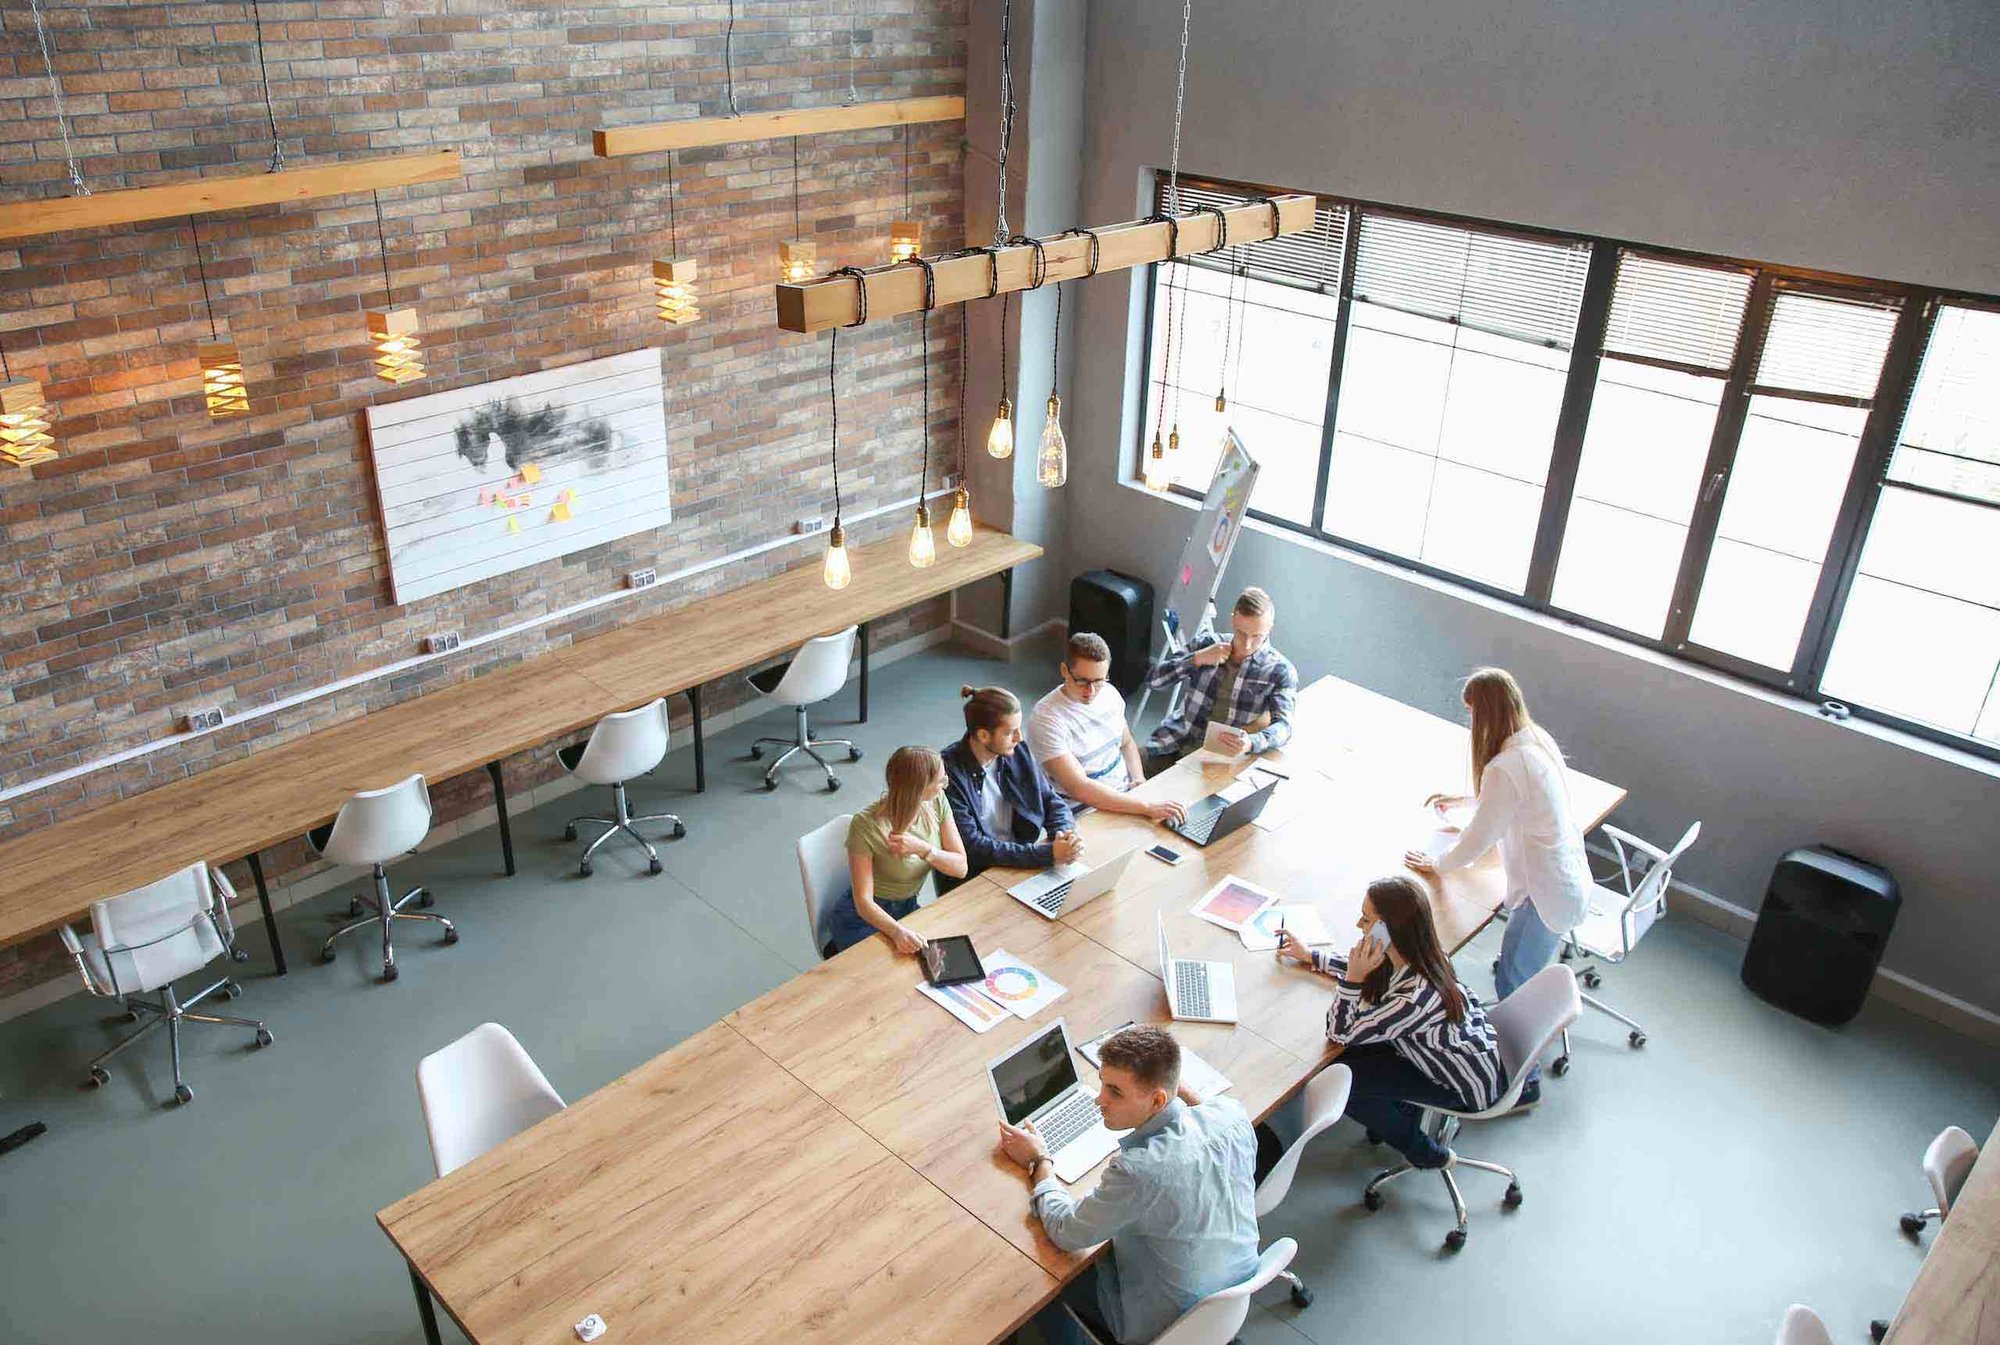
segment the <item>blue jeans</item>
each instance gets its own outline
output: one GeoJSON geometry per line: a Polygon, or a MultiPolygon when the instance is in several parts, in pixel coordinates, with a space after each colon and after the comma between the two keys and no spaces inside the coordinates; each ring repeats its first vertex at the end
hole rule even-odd
{"type": "Polygon", "coordinates": [[[1089,1337],[1079,1330],[1064,1310],[1065,1303],[1079,1315],[1102,1342],[1112,1342],[1116,1339],[1104,1323],[1098,1303],[1098,1269],[1094,1263],[1063,1288],[1057,1299],[1039,1312],[1033,1320],[1037,1331],[1046,1345],[1093,1345],[1089,1337]]]}
{"type": "MultiPolygon", "coordinates": [[[[863,941],[879,932],[860,915],[851,895],[835,904],[827,915],[827,933],[829,949],[820,950],[829,957],[863,941]]],[[[919,898],[914,897],[903,900],[878,900],[879,907],[893,919],[900,920],[914,913],[919,908],[919,898]]]]}
{"type": "Polygon", "coordinates": [[[1420,1168],[1442,1167],[1448,1151],[1421,1129],[1422,1111],[1427,1105],[1458,1110],[1474,1110],[1456,1091],[1433,1082],[1389,1044],[1358,1045],[1343,1052],[1339,1060],[1353,1072],[1352,1085],[1345,1113],[1420,1168]]]}
{"type": "MultiPolygon", "coordinates": [[[[1496,999],[1503,1000],[1553,960],[1562,936],[1551,930],[1542,922],[1531,901],[1525,901],[1509,912],[1500,952],[1494,969],[1496,999]]],[[[1539,1066],[1531,1061],[1528,1082],[1536,1082],[1540,1076],[1539,1066]]]]}

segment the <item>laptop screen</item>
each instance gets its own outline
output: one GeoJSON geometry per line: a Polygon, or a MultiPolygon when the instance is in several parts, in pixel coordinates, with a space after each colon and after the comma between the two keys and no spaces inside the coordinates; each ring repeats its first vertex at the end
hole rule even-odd
{"type": "Polygon", "coordinates": [[[1005,1115],[1010,1124],[1020,1125],[1079,1080],[1069,1052],[1066,1033],[1059,1022],[1039,1036],[1023,1044],[1016,1052],[993,1067],[993,1080],[1005,1115]]]}

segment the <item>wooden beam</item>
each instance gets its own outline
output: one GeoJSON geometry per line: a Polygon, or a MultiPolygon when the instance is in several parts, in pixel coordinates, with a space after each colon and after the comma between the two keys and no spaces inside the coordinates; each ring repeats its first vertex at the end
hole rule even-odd
{"type": "Polygon", "coordinates": [[[292,202],[461,177],[464,172],[458,150],[444,150],[270,172],[206,177],[182,183],[105,191],[86,196],[62,197],[0,204],[0,241],[135,222],[233,210],[254,206],[292,202]]]}
{"type": "Polygon", "coordinates": [[[598,157],[616,157],[680,149],[899,125],[962,120],[965,114],[964,98],[956,96],[918,98],[788,110],[723,117],[694,119],[595,130],[594,149],[598,157]]]}
{"type": "MultiPolygon", "coordinates": [[[[851,324],[859,318],[858,281],[852,276],[828,276],[803,283],[776,285],[778,324],[784,330],[809,334],[851,324]]],[[[1261,202],[1225,208],[1230,245],[1249,243],[1306,230],[1315,223],[1317,198],[1310,195],[1277,196],[1277,226],[1274,234],[1271,209],[1261,202]]],[[[1132,221],[1099,228],[1098,274],[1166,260],[1171,231],[1165,222],[1132,221]]],[[[922,268],[906,263],[872,270],[866,277],[868,316],[872,319],[919,311],[923,306],[925,288],[922,268]]],[[[935,300],[938,307],[989,296],[989,261],[984,255],[935,260],[935,300]]],[[[1042,239],[1048,284],[1089,275],[1089,240],[1075,235],[1042,239]]],[[[1216,247],[1218,224],[1214,214],[1186,214],[1178,220],[1175,257],[1202,253],[1216,247]]],[[[1029,289],[1035,250],[1025,244],[1002,248],[998,255],[998,293],[1029,289]]]]}

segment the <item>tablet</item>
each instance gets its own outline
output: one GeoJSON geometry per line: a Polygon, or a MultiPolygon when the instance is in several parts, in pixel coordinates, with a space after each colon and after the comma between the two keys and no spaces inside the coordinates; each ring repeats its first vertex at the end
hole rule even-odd
{"type": "Polygon", "coordinates": [[[930,940],[926,944],[922,955],[926,976],[934,987],[984,980],[986,973],[969,936],[955,935],[930,940]]]}

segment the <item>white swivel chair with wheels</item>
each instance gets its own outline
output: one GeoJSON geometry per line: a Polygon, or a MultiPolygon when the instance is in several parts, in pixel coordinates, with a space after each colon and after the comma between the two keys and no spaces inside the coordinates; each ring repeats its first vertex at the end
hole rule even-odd
{"type": "MultiPolygon", "coordinates": [[[[1257,1187],[1255,1194],[1255,1212],[1259,1220],[1279,1207],[1291,1188],[1307,1143],[1335,1124],[1343,1116],[1351,1090],[1352,1074],[1348,1065],[1335,1063],[1308,1080],[1304,1092],[1305,1123],[1298,1138],[1288,1147],[1257,1187]]],[[[1280,1276],[1289,1283],[1291,1302],[1301,1310],[1311,1305],[1314,1294],[1295,1273],[1285,1269],[1280,1276]]]]}
{"type": "Polygon", "coordinates": [[[436,1173],[440,1178],[565,1107],[565,1103],[514,1036],[502,1026],[488,1021],[418,1063],[417,1085],[436,1173]]]}
{"type": "Polygon", "coordinates": [[[1775,1345],[1833,1345],[1832,1337],[1823,1320],[1811,1308],[1795,1303],[1787,1309],[1776,1336],[1775,1345]]]}
{"type": "Polygon", "coordinates": [[[779,771],[792,756],[802,751],[820,765],[825,774],[829,792],[839,789],[840,781],[818,749],[844,747],[851,762],[860,760],[860,751],[850,740],[825,740],[812,738],[806,708],[830,698],[845,686],[856,640],[857,627],[851,626],[842,631],[808,641],[786,662],[751,675],[748,682],[762,695],[779,704],[793,707],[797,718],[794,738],[758,738],[751,747],[751,759],[760,761],[766,744],[776,744],[785,748],[764,773],[764,789],[776,790],[779,771]]]}
{"type": "Polygon", "coordinates": [[[181,1000],[172,983],[228,955],[234,937],[228,904],[236,894],[220,870],[200,861],[166,878],[127,893],[92,903],[92,932],[81,936],[65,925],[59,934],[90,994],[120,1002],[130,1023],[155,1014],[140,1030],[92,1060],[87,1079],[94,1088],[110,1082],[105,1063],[163,1024],[167,1027],[176,1101],[186,1105],[194,1095],[182,1077],[180,1030],[183,1021],[225,1025],[252,1029],[257,1047],[269,1046],[273,1037],[261,1021],[194,1011],[211,995],[227,1000],[241,993],[239,985],[226,977],[181,1000]],[[137,998],[157,992],[156,1002],[137,998]]]}
{"type": "Polygon", "coordinates": [[[397,980],[392,933],[395,920],[427,920],[443,926],[443,944],[456,944],[459,936],[452,922],[427,910],[408,911],[403,908],[412,903],[427,908],[433,903],[429,889],[418,887],[392,901],[385,871],[386,862],[415,848],[428,832],[433,812],[424,776],[416,774],[388,788],[358,793],[342,806],[333,824],[308,832],[307,843],[318,855],[336,864],[370,867],[373,877],[373,895],[351,897],[348,915],[361,917],[340,928],[326,940],[319,959],[325,964],[334,961],[336,942],[343,936],[376,924],[380,926],[383,981],[397,980]]]}
{"type": "Polygon", "coordinates": [[[1936,1203],[1934,1207],[1918,1212],[1901,1215],[1901,1230],[1915,1238],[1931,1219],[1945,1219],[1979,1157],[1979,1145],[1969,1133],[1957,1126],[1948,1126],[1927,1146],[1922,1165],[1936,1203]]]}
{"type": "MultiPolygon", "coordinates": [[[[1566,935],[1560,954],[1565,961],[1582,956],[1594,956],[1611,965],[1622,964],[1665,909],[1674,866],[1700,836],[1701,822],[1692,822],[1669,852],[1608,823],[1599,828],[1611,843],[1619,865],[1617,884],[1597,883],[1584,921],[1566,935]]],[[[1587,993],[1580,995],[1583,1004],[1628,1026],[1628,1044],[1635,1049],[1645,1046],[1647,1035],[1643,1025],[1587,993]]],[[[1551,1072],[1559,1076],[1568,1072],[1571,1054],[1568,1030],[1564,1030],[1559,1057],[1551,1064],[1551,1072]]],[[[1586,992],[1598,988],[1602,978],[1595,965],[1581,967],[1577,974],[1586,992]]]]}
{"type": "MultiPolygon", "coordinates": [[[[1462,1121],[1492,1119],[1513,1109],[1536,1061],[1564,1029],[1576,1022],[1582,1007],[1574,976],[1568,967],[1558,964],[1543,968],[1512,994],[1488,1009],[1488,1018],[1496,1034],[1507,1085],[1494,1105],[1478,1112],[1460,1112],[1442,1108],[1426,1108],[1424,1127],[1439,1143],[1449,1144],[1462,1121]]],[[[1503,1204],[1510,1209],[1519,1205],[1523,1197],[1516,1173],[1502,1165],[1454,1154],[1451,1164],[1436,1170],[1450,1194],[1457,1225],[1445,1237],[1446,1250],[1462,1249],[1467,1237],[1468,1213],[1453,1173],[1460,1168],[1474,1168],[1508,1178],[1503,1204]]],[[[1382,1207],[1381,1187],[1416,1168],[1405,1162],[1372,1178],[1364,1192],[1364,1204],[1371,1212],[1382,1207]]]]}
{"type": "MultiPolygon", "coordinates": [[[[1149,1345],[1230,1345],[1247,1320],[1252,1296],[1283,1274],[1298,1249],[1291,1238],[1280,1238],[1260,1253],[1256,1271],[1244,1281],[1199,1300],[1152,1341],[1149,1345]]],[[[1100,1345],[1112,1345],[1102,1340],[1065,1305],[1064,1310],[1086,1338],[1100,1341],[1100,1345]]]]}
{"type": "Polygon", "coordinates": [[[671,742],[666,702],[662,697],[645,706],[607,716],[594,727],[587,741],[558,750],[560,764],[585,783],[610,786],[613,792],[613,817],[573,817],[565,828],[564,840],[575,841],[578,823],[598,824],[607,828],[585,848],[579,870],[585,878],[593,873],[592,855],[615,835],[622,835],[644,849],[649,858],[649,872],[656,875],[663,871],[656,849],[635,828],[636,823],[671,822],[673,838],[686,836],[685,824],[674,814],[631,816],[624,783],[656,768],[665,759],[671,742]]]}
{"type": "Polygon", "coordinates": [[[846,838],[853,814],[841,814],[798,839],[796,846],[811,940],[815,952],[823,959],[828,956],[829,942],[828,921],[837,902],[848,898],[852,889],[846,846],[846,838]]]}

